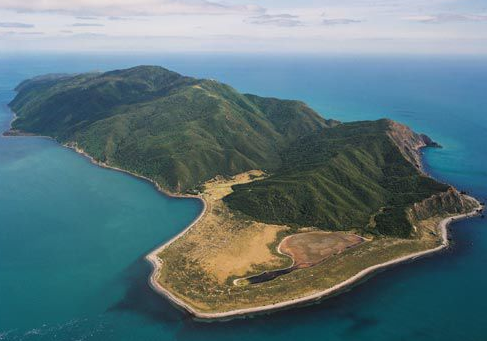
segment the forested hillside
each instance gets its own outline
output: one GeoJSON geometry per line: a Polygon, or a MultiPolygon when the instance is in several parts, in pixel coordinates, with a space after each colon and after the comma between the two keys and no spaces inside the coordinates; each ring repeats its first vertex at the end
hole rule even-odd
{"type": "Polygon", "coordinates": [[[413,133],[409,128],[389,120],[346,123],[325,119],[302,102],[241,94],[231,87],[213,80],[186,77],[160,67],[140,66],[131,69],[73,75],[47,75],[23,82],[17,88],[18,96],[9,104],[17,115],[12,128],[18,131],[50,136],[62,143],[76,145],[98,161],[149,177],[169,191],[182,193],[199,189],[200,184],[218,175],[229,176],[253,169],[262,169],[270,175],[266,179],[234,187],[234,192],[224,199],[229,207],[259,221],[297,226],[313,226],[325,229],[360,229],[379,234],[401,237],[411,237],[413,227],[406,213],[408,207],[435,194],[445,192],[449,187],[430,178],[420,171],[418,148],[433,143],[428,137],[413,133]]]}
{"type": "Polygon", "coordinates": [[[14,129],[53,137],[62,143],[74,142],[97,160],[148,176],[170,191],[183,192],[217,175],[232,175],[252,169],[276,170],[281,164],[280,152],[299,136],[337,124],[337,121],[327,121],[303,103],[298,101],[281,100],[241,94],[229,86],[215,81],[185,77],[160,67],[142,66],[133,68],[102,73],[93,73],[70,76],[62,75],[45,76],[24,82],[17,87],[18,95],[9,105],[19,118],[12,124],[14,129]]]}
{"type": "Polygon", "coordinates": [[[233,187],[234,192],[224,199],[230,206],[260,220],[271,223],[290,224],[301,226],[315,226],[325,229],[339,230],[365,227],[382,234],[406,237],[411,234],[412,227],[406,218],[405,208],[437,193],[448,190],[449,186],[441,184],[419,172],[417,168],[405,158],[388,134],[392,126],[389,120],[347,123],[303,137],[283,152],[283,166],[267,179],[233,187]]]}

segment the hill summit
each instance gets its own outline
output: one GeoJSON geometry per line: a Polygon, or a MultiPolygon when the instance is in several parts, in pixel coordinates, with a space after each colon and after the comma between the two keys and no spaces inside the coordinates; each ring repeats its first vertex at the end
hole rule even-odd
{"type": "Polygon", "coordinates": [[[217,175],[229,176],[252,169],[276,170],[281,164],[280,152],[298,137],[335,125],[337,121],[325,120],[302,102],[240,94],[230,86],[211,80],[186,77],[158,66],[139,66],[133,68],[100,73],[43,76],[23,82],[17,88],[18,96],[9,104],[18,117],[13,124],[13,129],[50,136],[63,143],[74,142],[97,160],[148,176],[170,191],[183,192],[217,175]]]}
{"type": "MultiPolygon", "coordinates": [[[[428,198],[449,191],[450,187],[428,177],[421,169],[420,148],[437,145],[427,136],[415,133],[405,126],[387,119],[346,123],[325,119],[302,102],[242,94],[225,84],[212,80],[187,77],[157,66],[139,66],[133,68],[100,73],[46,75],[22,82],[16,89],[18,93],[10,105],[17,116],[11,127],[15,131],[51,136],[62,143],[76,146],[100,162],[148,177],[170,192],[197,193],[205,182],[217,176],[229,177],[254,169],[264,170],[269,176],[261,180],[234,186],[232,193],[223,199],[231,209],[257,221],[295,226],[309,226],[334,230],[360,230],[378,234],[407,238],[414,235],[411,206],[428,198]]],[[[450,211],[463,211],[462,203],[453,196],[446,208],[450,211]]]]}

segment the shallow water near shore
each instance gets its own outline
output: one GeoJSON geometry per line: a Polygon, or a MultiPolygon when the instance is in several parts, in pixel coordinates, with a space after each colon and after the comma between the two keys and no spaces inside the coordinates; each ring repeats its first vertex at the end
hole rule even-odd
{"type": "MultiPolygon", "coordinates": [[[[178,233],[198,215],[202,205],[196,200],[169,198],[157,192],[151,184],[122,173],[94,166],[88,160],[48,139],[32,137],[0,138],[0,340],[289,340],[297,338],[336,340],[478,340],[486,338],[487,328],[484,322],[487,300],[483,293],[487,284],[487,221],[477,218],[451,225],[453,246],[445,252],[382,272],[348,292],[314,305],[229,322],[203,323],[194,320],[151,291],[147,283],[150,266],[142,259],[147,252],[178,233]]],[[[453,58],[306,57],[175,55],[158,56],[44,55],[44,56],[0,56],[0,131],[8,128],[11,114],[5,106],[15,95],[13,89],[22,79],[49,72],[78,72],[98,69],[105,70],[142,64],[157,64],[188,75],[219,79],[244,92],[304,100],[325,116],[343,120],[371,119],[389,117],[405,123],[437,140],[445,148],[425,150],[426,169],[438,179],[449,182],[485,201],[487,194],[487,96],[487,59],[453,58]]]]}

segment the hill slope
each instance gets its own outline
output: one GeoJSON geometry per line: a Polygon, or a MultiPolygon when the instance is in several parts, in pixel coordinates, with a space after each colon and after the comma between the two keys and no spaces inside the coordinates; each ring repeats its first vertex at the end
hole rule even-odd
{"type": "MultiPolygon", "coordinates": [[[[414,133],[409,128],[389,120],[340,124],[336,121],[324,119],[302,102],[241,94],[229,86],[215,81],[186,77],[160,67],[140,66],[131,69],[73,75],[47,75],[23,82],[17,88],[18,94],[10,105],[17,115],[12,128],[20,131],[50,136],[63,143],[75,145],[99,161],[149,177],[168,190],[175,192],[185,192],[218,175],[229,176],[253,169],[266,170],[270,175],[267,179],[233,187],[234,192],[223,199],[228,206],[258,221],[299,226],[313,226],[325,229],[364,229],[377,234],[401,237],[413,236],[413,227],[408,209],[433,195],[446,192],[450,186],[439,183],[422,173],[418,148],[434,144],[428,137],[414,133]]],[[[455,207],[455,195],[447,208],[437,207],[438,211],[455,207]]]]}
{"type": "Polygon", "coordinates": [[[325,120],[302,102],[273,99],[241,94],[229,86],[215,81],[185,77],[160,67],[142,66],[125,70],[69,76],[63,75],[41,77],[21,83],[17,88],[18,96],[9,104],[18,116],[13,125],[13,129],[54,137],[62,143],[75,143],[97,160],[151,177],[170,191],[183,192],[217,175],[232,175],[252,169],[277,169],[281,162],[279,152],[300,135],[316,131],[337,123],[325,120]]]}
{"type": "MultiPolygon", "coordinates": [[[[233,187],[234,192],[224,199],[230,206],[260,220],[270,223],[291,224],[302,226],[315,226],[325,229],[339,230],[364,227],[370,224],[371,231],[401,237],[408,237],[412,231],[412,225],[407,221],[405,209],[414,203],[419,202],[437,193],[446,191],[449,187],[422,174],[404,155],[391,137],[401,133],[396,130],[406,128],[389,120],[347,123],[306,136],[283,152],[283,166],[267,179],[233,187]],[[377,213],[375,220],[371,222],[371,217],[377,213]]],[[[421,137],[407,129],[405,130],[420,141],[421,137]]]]}

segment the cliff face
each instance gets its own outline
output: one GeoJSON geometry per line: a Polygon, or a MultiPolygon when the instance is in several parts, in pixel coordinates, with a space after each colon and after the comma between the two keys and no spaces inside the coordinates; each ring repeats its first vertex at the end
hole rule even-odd
{"type": "MultiPolygon", "coordinates": [[[[450,214],[460,214],[470,212],[480,205],[474,198],[460,194],[455,188],[450,187],[447,191],[435,194],[428,198],[414,204],[407,210],[408,218],[411,222],[427,219],[436,216],[450,214]]],[[[416,167],[420,171],[424,174],[421,157],[421,148],[426,147],[441,147],[427,135],[414,133],[409,127],[391,120],[388,121],[389,126],[388,135],[399,149],[404,157],[416,167]]]]}
{"type": "Polygon", "coordinates": [[[388,119],[389,128],[388,135],[393,141],[406,159],[410,162],[419,170],[424,173],[424,171],[421,160],[421,148],[426,147],[440,147],[439,145],[426,135],[413,132],[409,127],[394,121],[388,119]]]}
{"type": "MultiPolygon", "coordinates": [[[[462,195],[453,187],[449,187],[448,190],[437,193],[421,201],[412,204],[406,211],[406,218],[413,226],[417,222],[437,216],[442,216],[467,213],[472,211],[479,206],[479,202],[475,199],[466,195],[462,195]]],[[[387,134],[400,151],[403,156],[421,172],[424,176],[428,176],[424,170],[422,162],[422,153],[421,149],[425,147],[441,147],[438,143],[434,142],[431,138],[424,134],[420,134],[416,133],[406,126],[392,120],[388,120],[388,124],[389,128],[387,134]]]]}
{"type": "Polygon", "coordinates": [[[413,204],[408,213],[409,217],[412,222],[430,218],[434,216],[449,214],[458,214],[467,213],[472,211],[480,205],[477,200],[469,196],[460,194],[454,187],[449,187],[448,191],[436,194],[418,203],[413,204]]]}

